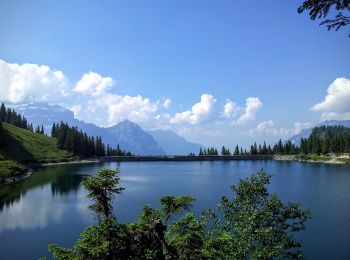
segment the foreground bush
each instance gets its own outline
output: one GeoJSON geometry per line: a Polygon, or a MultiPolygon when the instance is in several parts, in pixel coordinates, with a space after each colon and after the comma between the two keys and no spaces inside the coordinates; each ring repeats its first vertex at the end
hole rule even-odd
{"type": "Polygon", "coordinates": [[[293,203],[284,204],[276,195],[269,194],[267,187],[270,182],[271,176],[261,171],[252,176],[240,181],[238,185],[231,187],[234,195],[233,200],[223,197],[217,209],[204,212],[199,219],[191,212],[189,212],[194,201],[193,197],[167,195],[160,199],[161,208],[144,207],[136,223],[118,224],[112,206],[112,199],[124,190],[119,185],[118,171],[104,169],[83,182],[84,187],[93,203],[89,208],[95,213],[98,220],[98,225],[89,227],[81,234],[81,238],[77,241],[73,249],[65,249],[53,244],[49,244],[49,249],[57,259],[248,259],[261,259],[284,258],[296,259],[303,258],[300,242],[296,240],[295,233],[305,229],[305,223],[309,217],[309,211],[300,209],[299,204],[293,203]],[[181,218],[174,219],[177,214],[181,218]]]}

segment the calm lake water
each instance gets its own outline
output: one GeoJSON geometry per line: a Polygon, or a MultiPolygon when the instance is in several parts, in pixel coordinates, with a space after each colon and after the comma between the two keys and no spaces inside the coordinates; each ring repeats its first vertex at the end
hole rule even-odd
{"type": "Polygon", "coordinates": [[[47,243],[52,242],[68,247],[72,246],[86,226],[95,222],[94,218],[87,209],[89,202],[85,197],[85,193],[80,184],[81,180],[103,168],[120,168],[121,185],[127,189],[114,201],[119,222],[135,221],[143,205],[157,206],[159,197],[170,193],[192,195],[197,199],[193,210],[198,213],[209,208],[215,208],[222,195],[231,195],[230,186],[261,169],[273,175],[270,191],[277,194],[285,201],[301,202],[304,208],[311,208],[312,217],[307,226],[307,230],[298,236],[303,240],[303,251],[308,259],[350,259],[350,167],[343,165],[331,165],[270,161],[169,162],[127,162],[117,163],[113,162],[93,164],[56,166],[39,170],[27,179],[15,184],[0,186],[0,259],[36,259],[42,256],[51,257],[47,250],[47,243]]]}

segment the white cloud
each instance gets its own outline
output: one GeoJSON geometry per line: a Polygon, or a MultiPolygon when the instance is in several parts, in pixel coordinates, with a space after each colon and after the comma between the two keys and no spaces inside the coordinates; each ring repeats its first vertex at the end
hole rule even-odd
{"type": "Polygon", "coordinates": [[[167,109],[170,107],[171,103],[171,99],[170,98],[166,98],[163,102],[163,106],[166,110],[167,109]]]}
{"type": "Polygon", "coordinates": [[[82,106],[80,105],[74,105],[68,108],[68,109],[72,111],[74,113],[74,117],[79,118],[80,113],[81,115],[82,110],[82,106]]]}
{"type": "Polygon", "coordinates": [[[235,122],[234,120],[234,124],[241,125],[242,125],[246,124],[255,120],[257,112],[259,111],[263,104],[258,97],[250,97],[246,99],[246,109],[245,107],[244,112],[235,122]]]}
{"type": "Polygon", "coordinates": [[[268,120],[258,124],[255,129],[252,129],[248,131],[248,135],[254,137],[252,136],[264,135],[281,136],[279,137],[299,134],[302,130],[311,126],[311,124],[309,123],[298,122],[294,123],[294,128],[290,129],[286,128],[277,128],[276,129],[275,124],[272,120],[268,120]]]}
{"type": "Polygon", "coordinates": [[[83,94],[87,94],[93,96],[97,96],[102,94],[109,90],[115,84],[114,80],[110,77],[103,77],[97,73],[93,72],[89,72],[89,73],[83,75],[83,77],[79,80],[75,86],[74,85],[73,91],[83,94]]]}
{"type": "Polygon", "coordinates": [[[294,134],[298,134],[304,129],[311,127],[312,125],[311,123],[297,122],[295,123],[294,124],[294,134]]]}
{"type": "Polygon", "coordinates": [[[113,125],[126,119],[136,122],[147,128],[178,129],[182,127],[193,128],[197,126],[195,133],[210,136],[218,135],[217,129],[203,130],[203,126],[207,123],[214,126],[219,126],[221,131],[224,124],[232,121],[238,124],[245,124],[255,120],[256,114],[262,106],[262,102],[256,97],[250,97],[246,99],[246,107],[238,107],[235,102],[228,100],[222,105],[210,94],[201,94],[200,101],[193,105],[191,109],[173,114],[165,113],[163,109],[168,109],[171,105],[171,99],[154,100],[141,96],[118,95],[115,91],[116,82],[112,77],[103,76],[95,72],[86,73],[72,85],[62,71],[54,70],[47,66],[34,64],[13,64],[0,60],[0,95],[1,101],[12,103],[34,102],[43,102],[63,106],[73,111],[76,118],[105,127],[113,125]]]}
{"type": "MultiPolygon", "coordinates": [[[[41,66],[34,64],[10,64],[0,59],[0,96],[2,101],[14,103],[29,102],[46,102],[52,104],[58,104],[64,106],[74,112],[76,118],[102,126],[110,126],[123,120],[128,119],[138,123],[146,121],[153,118],[159,107],[159,101],[152,102],[149,98],[144,98],[140,95],[136,96],[120,95],[111,93],[111,88],[115,85],[115,81],[110,77],[104,77],[97,73],[93,72],[86,73],[82,77],[74,86],[70,84],[68,78],[60,71],[56,71],[47,66],[41,66]]],[[[169,100],[166,104],[170,105],[169,100]]]]}
{"type": "Polygon", "coordinates": [[[140,95],[136,96],[127,96],[129,95],[122,96],[111,94],[107,94],[98,104],[99,106],[107,108],[109,113],[108,122],[112,125],[123,120],[128,119],[135,122],[145,122],[154,117],[154,113],[158,111],[159,106],[159,102],[151,102],[149,98],[144,98],[140,95]]]}
{"type": "Polygon", "coordinates": [[[275,123],[271,120],[267,120],[269,121],[265,121],[258,124],[256,128],[248,131],[248,134],[251,136],[255,136],[265,134],[276,136],[284,136],[290,134],[290,130],[284,128],[280,128],[280,129],[275,128],[275,123]]]}
{"type": "Polygon", "coordinates": [[[227,100],[224,106],[224,110],[223,111],[222,116],[226,118],[232,118],[236,116],[240,109],[240,108],[237,107],[235,102],[231,101],[232,100],[227,100]]]}
{"type": "Polygon", "coordinates": [[[350,119],[350,80],[346,78],[336,78],[327,90],[327,94],[322,102],[315,105],[310,109],[313,111],[322,111],[322,117],[328,119],[350,119]]]}
{"type": "Polygon", "coordinates": [[[0,96],[3,101],[15,103],[27,101],[32,102],[57,102],[64,98],[68,95],[69,87],[69,82],[66,76],[60,71],[50,69],[48,66],[41,66],[34,64],[30,64],[26,63],[21,65],[12,63],[8,63],[0,59],[0,96]]]}
{"type": "Polygon", "coordinates": [[[170,120],[171,125],[172,124],[177,124],[184,123],[197,124],[204,121],[208,120],[213,113],[216,100],[212,95],[208,94],[203,94],[200,101],[194,105],[193,105],[191,110],[188,110],[180,113],[176,113],[170,120]]]}

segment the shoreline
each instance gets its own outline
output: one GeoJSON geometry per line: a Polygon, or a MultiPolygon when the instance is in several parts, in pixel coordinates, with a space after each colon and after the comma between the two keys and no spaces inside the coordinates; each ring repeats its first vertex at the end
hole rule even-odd
{"type": "Polygon", "coordinates": [[[18,182],[27,178],[34,172],[39,169],[45,167],[49,167],[61,165],[87,164],[91,163],[108,162],[114,161],[117,162],[129,162],[134,161],[138,162],[143,161],[145,162],[150,161],[217,161],[240,160],[264,160],[287,161],[293,161],[311,163],[317,163],[337,165],[349,165],[350,162],[337,160],[339,158],[333,158],[329,157],[329,160],[321,160],[303,159],[299,158],[295,155],[271,155],[243,156],[237,155],[239,156],[107,156],[99,158],[90,158],[78,160],[56,162],[42,163],[32,163],[25,165],[28,169],[24,174],[14,177],[8,177],[4,182],[0,183],[0,185],[18,182]]]}
{"type": "Polygon", "coordinates": [[[44,163],[40,164],[40,167],[46,167],[58,165],[63,165],[78,164],[95,163],[101,162],[101,160],[99,159],[93,158],[95,159],[87,159],[77,160],[62,162],[56,162],[44,163]]]}
{"type": "Polygon", "coordinates": [[[329,156],[327,160],[321,160],[303,159],[299,158],[295,155],[279,155],[274,157],[274,160],[279,161],[293,161],[311,163],[320,163],[324,164],[341,165],[349,165],[350,163],[350,162],[342,161],[338,160],[339,158],[330,157],[329,156]]]}
{"type": "Polygon", "coordinates": [[[37,170],[44,167],[49,167],[59,165],[67,165],[78,164],[97,163],[102,161],[99,159],[94,158],[92,159],[73,160],[71,161],[54,162],[46,163],[32,163],[25,165],[27,167],[27,171],[20,175],[13,177],[8,177],[2,182],[0,184],[1,185],[12,183],[15,183],[23,180],[29,177],[30,176],[37,170]]]}

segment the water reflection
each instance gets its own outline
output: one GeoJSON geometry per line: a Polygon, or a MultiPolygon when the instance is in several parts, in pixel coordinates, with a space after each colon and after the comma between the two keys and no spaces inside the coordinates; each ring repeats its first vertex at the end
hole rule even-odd
{"type": "Polygon", "coordinates": [[[306,256],[315,259],[350,259],[350,250],[348,246],[350,227],[350,172],[348,166],[305,164],[293,162],[259,161],[235,161],[231,162],[139,162],[121,163],[110,162],[98,164],[61,166],[42,169],[23,181],[13,184],[0,186],[0,259],[36,259],[41,256],[48,256],[47,243],[52,242],[71,247],[83,229],[96,221],[87,207],[90,203],[80,183],[87,176],[95,173],[102,168],[120,168],[121,186],[127,189],[113,201],[120,223],[135,221],[142,207],[147,204],[157,207],[161,196],[171,193],[176,195],[185,194],[193,196],[197,199],[193,209],[197,214],[209,208],[215,208],[222,195],[232,196],[230,186],[245,177],[263,168],[274,175],[270,187],[272,193],[276,193],[283,201],[296,201],[302,203],[303,207],[311,208],[312,216],[306,231],[301,234],[306,256]],[[21,244],[21,250],[17,249],[21,244]],[[337,251],[337,257],[333,256],[337,251]]]}
{"type": "MultiPolygon", "coordinates": [[[[87,207],[83,192],[81,188],[81,181],[85,179],[88,175],[80,171],[77,173],[75,167],[68,166],[64,167],[52,167],[42,169],[34,173],[29,177],[16,183],[5,184],[0,186],[0,231],[4,230],[21,229],[44,228],[51,224],[56,224],[60,222],[66,212],[76,211],[79,216],[85,216],[87,207]],[[68,201],[73,201],[71,209],[64,204],[68,201]]],[[[84,167],[79,168],[84,170],[84,167]]]]}
{"type": "Polygon", "coordinates": [[[50,223],[55,224],[59,222],[65,209],[63,203],[55,203],[50,199],[47,198],[47,192],[44,191],[49,189],[49,185],[44,185],[42,189],[29,192],[25,195],[21,194],[21,197],[15,201],[12,201],[12,206],[3,209],[0,218],[0,230],[25,229],[39,228],[41,229],[46,227],[50,223]]]}
{"type": "Polygon", "coordinates": [[[0,185],[0,214],[4,208],[10,207],[25,197],[27,192],[31,190],[36,189],[39,187],[43,188],[46,185],[51,183],[51,192],[53,196],[67,196],[71,193],[77,193],[81,182],[84,179],[89,175],[84,172],[84,167],[77,168],[76,166],[72,165],[67,165],[59,167],[50,167],[41,169],[31,175],[30,177],[18,182],[0,185]],[[76,172],[78,168],[80,171],[76,172]]]}
{"type": "Polygon", "coordinates": [[[59,175],[51,184],[51,191],[53,196],[58,196],[62,197],[63,196],[67,196],[71,193],[72,193],[76,194],[81,184],[81,181],[88,177],[86,176],[88,175],[59,175]]]}

